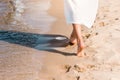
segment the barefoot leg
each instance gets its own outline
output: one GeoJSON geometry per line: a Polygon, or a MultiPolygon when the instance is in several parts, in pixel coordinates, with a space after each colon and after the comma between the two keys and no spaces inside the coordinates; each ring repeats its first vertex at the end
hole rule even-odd
{"type": "Polygon", "coordinates": [[[78,44],[77,55],[79,57],[84,57],[85,56],[84,51],[84,46],[80,44],[78,44]]]}
{"type": "Polygon", "coordinates": [[[73,28],[74,28],[76,34],[78,47],[77,52],[77,56],[81,57],[85,56],[84,53],[83,49],[84,51],[84,44],[83,39],[81,33],[81,25],[79,24],[73,24],[73,28]]]}
{"type": "Polygon", "coordinates": [[[76,42],[77,44],[77,39],[75,30],[74,27],[70,37],[70,42],[73,46],[76,42]]]}

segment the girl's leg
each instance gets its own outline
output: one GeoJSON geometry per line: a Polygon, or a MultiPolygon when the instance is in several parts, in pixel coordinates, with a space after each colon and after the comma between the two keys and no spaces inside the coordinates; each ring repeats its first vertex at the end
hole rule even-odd
{"type": "Polygon", "coordinates": [[[76,43],[77,43],[77,39],[75,29],[73,28],[70,38],[70,44],[73,45],[76,43]]]}
{"type": "Polygon", "coordinates": [[[81,32],[81,25],[79,24],[73,24],[73,33],[75,36],[73,37],[76,37],[77,41],[78,48],[77,49],[77,56],[81,57],[85,56],[83,50],[85,46],[83,40],[81,32]]]}

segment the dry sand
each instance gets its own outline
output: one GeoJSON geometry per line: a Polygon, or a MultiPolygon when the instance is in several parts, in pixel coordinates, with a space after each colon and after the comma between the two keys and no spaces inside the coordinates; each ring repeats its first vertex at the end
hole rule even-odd
{"type": "MultiPolygon", "coordinates": [[[[23,33],[18,33],[19,37],[15,35],[16,33],[12,34],[8,35],[7,33],[8,39],[9,35],[13,39],[18,38],[17,39],[21,39],[20,41],[22,41],[22,43],[18,42],[12,42],[5,39],[0,41],[0,69],[1,67],[0,74],[0,80],[119,80],[120,78],[119,74],[120,74],[120,42],[120,10],[120,1],[118,0],[100,0],[99,10],[95,23],[91,29],[87,29],[86,27],[83,27],[83,35],[86,46],[85,52],[88,57],[80,58],[76,56],[75,57],[76,51],[76,45],[72,46],[67,45],[69,46],[64,45],[67,41],[67,36],[68,38],[70,34],[72,29],[72,26],[66,24],[63,11],[63,1],[61,0],[51,0],[52,5],[48,11],[49,15],[50,15],[56,18],[56,20],[53,24],[49,24],[51,25],[49,32],[45,33],[41,32],[41,28],[34,28],[28,25],[27,26],[25,25],[21,26],[21,24],[17,26],[13,26],[9,27],[10,26],[3,27],[5,23],[6,22],[1,22],[0,30],[12,30],[10,29],[17,31],[26,32],[37,33],[40,35],[33,34],[30,36],[32,34],[27,34],[25,33],[23,38],[22,40],[21,37],[23,33]],[[25,40],[27,36],[31,40],[25,40]],[[41,41],[45,42],[43,46],[42,42],[41,41]],[[34,43],[35,41],[38,42],[38,43],[34,43]],[[39,43],[40,44],[41,45],[36,45],[39,43]],[[50,46],[51,47],[46,47],[46,46],[50,46]],[[48,34],[50,35],[45,35],[48,34]]],[[[24,13],[26,14],[33,11],[35,12],[30,14],[33,15],[31,16],[36,15],[40,12],[35,13],[36,9],[34,9],[33,6],[31,10],[30,8],[24,13]]],[[[32,1],[34,0],[30,0],[31,3],[26,5],[30,6],[34,4],[38,5],[39,0],[32,1]]],[[[0,33],[3,34],[7,32],[5,32],[0,33]]],[[[34,22],[32,26],[36,25],[34,24],[34,22]]],[[[27,15],[23,15],[24,17],[27,15]]],[[[5,37],[6,39],[6,36],[2,36],[5,37]]],[[[30,18],[33,19],[35,18],[30,18]]],[[[28,22],[29,24],[29,19],[28,22]]]]}
{"type": "MultiPolygon", "coordinates": [[[[75,56],[74,54],[76,53],[76,46],[69,46],[62,48],[56,48],[54,49],[58,50],[56,54],[55,52],[57,51],[49,52],[45,59],[44,66],[42,67],[41,74],[41,79],[39,80],[119,80],[120,78],[119,73],[120,75],[120,52],[119,48],[120,50],[119,44],[120,46],[120,25],[119,21],[120,17],[120,10],[119,12],[120,6],[120,1],[118,0],[113,1],[109,0],[105,1],[104,0],[100,0],[99,11],[94,25],[92,29],[83,28],[83,36],[87,47],[85,50],[85,52],[88,57],[84,58],[80,58],[75,56]]],[[[50,10],[51,15],[56,16],[58,20],[56,21],[52,27],[52,29],[49,33],[66,35],[68,38],[70,34],[72,28],[71,25],[66,25],[63,10],[63,1],[59,0],[58,1],[54,0],[52,0],[52,6],[50,10]],[[59,5],[57,4],[58,2],[59,4],[59,5]]]]}

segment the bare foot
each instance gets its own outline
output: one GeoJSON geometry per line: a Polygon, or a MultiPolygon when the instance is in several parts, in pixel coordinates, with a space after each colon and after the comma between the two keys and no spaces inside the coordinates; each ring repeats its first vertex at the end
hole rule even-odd
{"type": "Polygon", "coordinates": [[[80,44],[78,44],[77,56],[80,57],[85,57],[84,50],[85,46],[80,44]]]}
{"type": "Polygon", "coordinates": [[[77,41],[75,33],[72,32],[70,39],[70,45],[73,45],[77,43],[77,41]]]}
{"type": "Polygon", "coordinates": [[[70,40],[70,45],[73,45],[77,43],[77,39],[73,37],[71,37],[70,40]]]}

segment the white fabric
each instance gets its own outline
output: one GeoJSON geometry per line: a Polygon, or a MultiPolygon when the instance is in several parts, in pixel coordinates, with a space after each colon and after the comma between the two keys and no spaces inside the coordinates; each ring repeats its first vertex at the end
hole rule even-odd
{"type": "Polygon", "coordinates": [[[92,28],[91,27],[93,24],[96,17],[98,6],[98,0],[64,0],[64,5],[65,15],[67,23],[71,23],[82,24],[88,27],[88,28],[92,28]]]}

